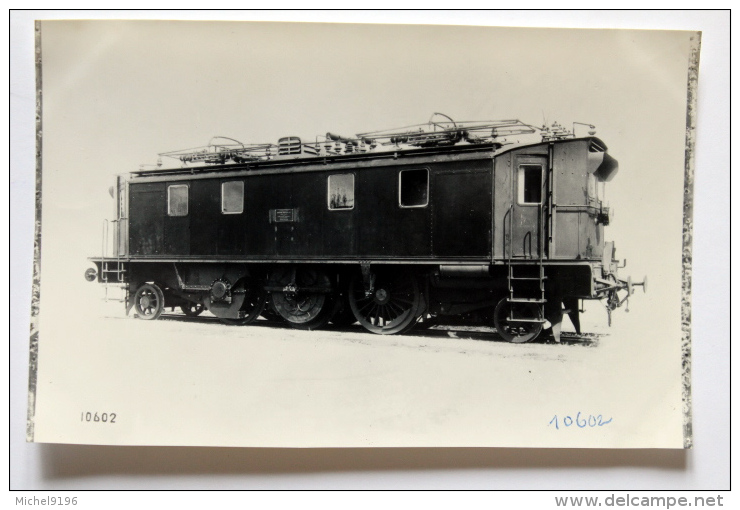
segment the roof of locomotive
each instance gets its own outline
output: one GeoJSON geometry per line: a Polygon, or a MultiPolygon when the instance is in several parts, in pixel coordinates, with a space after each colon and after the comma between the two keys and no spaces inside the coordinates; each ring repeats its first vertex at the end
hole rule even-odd
{"type": "Polygon", "coordinates": [[[133,178],[191,175],[195,174],[226,173],[245,171],[264,173],[272,171],[289,171],[290,167],[320,166],[327,170],[331,170],[339,166],[355,165],[359,167],[370,166],[372,162],[413,158],[437,158],[441,156],[448,156],[445,160],[479,159],[485,157],[493,158],[514,150],[554,144],[572,143],[587,140],[593,142],[598,152],[606,152],[607,147],[601,139],[594,136],[561,138],[521,143],[477,143],[430,147],[413,147],[401,146],[378,151],[358,152],[346,154],[284,156],[275,156],[271,159],[258,160],[241,163],[223,163],[198,166],[185,166],[174,168],[141,169],[130,173],[133,178]]]}

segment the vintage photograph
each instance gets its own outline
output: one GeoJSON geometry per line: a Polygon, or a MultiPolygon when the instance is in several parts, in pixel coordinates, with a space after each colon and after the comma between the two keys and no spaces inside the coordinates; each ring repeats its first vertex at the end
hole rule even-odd
{"type": "Polygon", "coordinates": [[[36,254],[27,437],[29,441],[84,444],[300,447],[437,446],[632,448],[691,448],[690,353],[689,320],[694,128],[701,33],[678,31],[555,29],[317,23],[57,20],[37,22],[38,173],[36,254]]]}

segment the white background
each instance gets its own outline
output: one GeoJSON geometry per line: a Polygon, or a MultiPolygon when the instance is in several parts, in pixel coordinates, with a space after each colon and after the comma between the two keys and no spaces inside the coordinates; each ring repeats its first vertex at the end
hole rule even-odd
{"type": "MultiPolygon", "coordinates": [[[[22,75],[14,66],[11,85],[17,93],[13,105],[12,230],[12,370],[12,487],[17,488],[274,488],[278,487],[325,488],[670,488],[720,488],[728,486],[728,361],[729,332],[726,319],[729,315],[726,270],[728,264],[727,205],[727,62],[728,32],[722,14],[710,13],[424,13],[423,22],[432,23],[582,27],[667,28],[703,31],[700,75],[694,254],[694,419],[695,451],[532,450],[520,449],[437,449],[315,450],[87,447],[23,444],[27,363],[27,335],[34,185],[28,165],[33,165],[33,116],[32,19],[42,15],[15,14],[12,20],[12,65],[24,63],[22,75]],[[713,332],[697,343],[697,332],[713,332]]],[[[411,13],[333,13],[331,21],[420,23],[420,15],[411,13]]],[[[53,17],[95,18],[95,12],[53,17]]],[[[314,13],[315,21],[326,21],[327,17],[314,13]]],[[[186,16],[164,16],[200,18],[203,12],[186,16]]],[[[143,13],[142,18],[157,17],[152,13],[143,13]]],[[[257,13],[250,13],[249,19],[260,19],[257,13]]],[[[227,18],[222,12],[212,18],[227,18]]],[[[282,15],[271,19],[289,19],[282,15]]]]}

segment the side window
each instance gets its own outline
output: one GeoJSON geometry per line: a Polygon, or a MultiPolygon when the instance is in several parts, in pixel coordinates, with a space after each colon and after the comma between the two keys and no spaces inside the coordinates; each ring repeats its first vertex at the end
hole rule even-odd
{"type": "Polygon", "coordinates": [[[232,181],[230,182],[223,182],[221,186],[221,210],[222,214],[239,214],[243,213],[244,207],[244,181],[232,181]]]}
{"type": "Polygon", "coordinates": [[[399,174],[399,205],[406,208],[415,207],[423,207],[427,206],[429,197],[429,169],[415,169],[413,170],[402,170],[399,174]]]}
{"type": "Polygon", "coordinates": [[[542,199],[542,165],[520,165],[518,169],[518,204],[523,205],[541,204],[542,199]]]}
{"type": "Polygon", "coordinates": [[[188,212],[188,192],[189,190],[188,185],[170,185],[168,188],[168,216],[187,216],[188,212]]]}
{"type": "Polygon", "coordinates": [[[327,202],[329,210],[348,210],[354,208],[354,174],[337,174],[328,176],[328,189],[327,202]]]}

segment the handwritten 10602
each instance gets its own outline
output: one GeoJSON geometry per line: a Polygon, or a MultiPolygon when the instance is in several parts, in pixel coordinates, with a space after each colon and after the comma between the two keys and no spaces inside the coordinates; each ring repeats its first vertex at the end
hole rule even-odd
{"type": "Polygon", "coordinates": [[[574,418],[570,415],[563,416],[562,418],[555,414],[547,426],[554,425],[556,430],[563,428],[567,428],[571,427],[578,428],[588,428],[601,427],[609,424],[612,422],[612,418],[605,419],[601,414],[597,415],[589,414],[587,417],[579,411],[574,418]]]}

